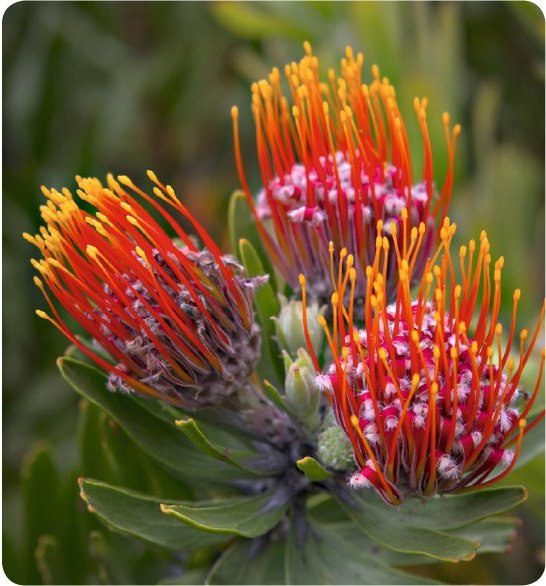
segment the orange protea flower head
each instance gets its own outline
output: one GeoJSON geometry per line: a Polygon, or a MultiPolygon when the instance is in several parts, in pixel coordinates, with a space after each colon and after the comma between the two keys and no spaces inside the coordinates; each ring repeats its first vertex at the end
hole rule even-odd
{"type": "MultiPolygon", "coordinates": [[[[449,205],[452,187],[456,138],[461,130],[459,124],[452,127],[447,112],[443,117],[449,160],[447,175],[438,195],[434,186],[432,153],[426,118],[427,98],[415,98],[414,107],[423,140],[424,167],[421,181],[415,181],[404,120],[397,105],[395,90],[387,78],[381,76],[377,65],[372,66],[373,79],[370,84],[361,84],[363,55],[347,48],[346,57],[341,60],[341,76],[331,69],[326,80],[320,78],[318,60],[308,43],[304,43],[306,54],[300,62],[287,65],[284,71],[288,84],[290,99],[283,93],[280,71],[275,67],[267,78],[252,85],[252,110],[256,126],[257,149],[263,186],[255,202],[245,178],[240,150],[238,127],[238,109],[233,107],[235,153],[240,180],[255,218],[262,239],[275,265],[293,288],[298,288],[298,273],[306,274],[308,291],[312,296],[326,298],[331,288],[330,240],[337,251],[345,248],[353,257],[357,275],[356,292],[360,297],[366,292],[365,267],[373,262],[377,245],[381,246],[383,236],[398,240],[400,247],[404,238],[409,238],[411,229],[423,223],[427,229],[412,276],[418,280],[436,236],[434,228],[436,218],[441,223],[449,205]],[[408,218],[404,225],[402,214],[405,208],[408,218]]],[[[386,293],[390,298],[396,289],[395,250],[391,248],[385,285],[386,293]]]]}
{"type": "Polygon", "coordinates": [[[82,351],[110,373],[108,385],[110,390],[131,390],[191,409],[220,403],[238,389],[252,372],[259,357],[260,338],[258,326],[254,323],[251,301],[253,289],[263,280],[245,278],[240,267],[233,258],[221,255],[213,241],[180,201],[171,187],[162,184],[151,171],[147,173],[154,184],[155,199],[135,186],[128,177],[108,178],[106,187],[98,179],[77,177],[77,198],[95,208],[94,213],[86,211],[68,190],[42,189],[48,203],[40,208],[45,225],[35,237],[24,233],[25,238],[39,248],[43,258],[31,262],[42,276],[34,278],[51,308],[51,314],[38,310],[37,315],[50,321],[82,351]],[[94,340],[94,346],[86,345],[73,333],[57,309],[54,299],[94,340]],[[168,211],[169,206],[190,221],[206,248],[200,250],[168,211]],[[179,243],[173,242],[142,204],[143,200],[157,211],[178,237],[179,243]]]}
{"type": "MultiPolygon", "coordinates": [[[[544,366],[544,349],[541,355],[540,372],[531,395],[519,387],[523,370],[536,343],[544,317],[544,305],[532,337],[524,328],[519,335],[519,349],[514,347],[517,308],[521,294],[519,288],[514,292],[512,319],[506,342],[502,341],[503,327],[498,321],[501,293],[502,256],[493,263],[486,233],[482,231],[478,244],[473,240],[460,248],[458,261],[451,256],[450,247],[455,228],[446,217],[441,229],[438,250],[428,259],[415,298],[409,293],[417,254],[414,240],[394,249],[399,279],[394,302],[388,305],[386,290],[388,242],[385,238],[372,263],[366,267],[366,295],[363,316],[355,312],[356,269],[346,260],[340,271],[340,278],[332,297],[332,328],[320,316],[335,361],[316,379],[329,398],[338,422],[351,441],[358,469],[348,481],[354,487],[373,487],[388,503],[397,504],[406,496],[454,492],[465,487],[487,486],[504,477],[514,466],[519,456],[522,437],[544,414],[526,422],[538,393],[544,366]],[[462,275],[458,282],[455,275],[457,263],[462,275]],[[505,468],[495,473],[497,466],[505,468]]],[[[305,300],[305,277],[301,278],[305,300]]]]}

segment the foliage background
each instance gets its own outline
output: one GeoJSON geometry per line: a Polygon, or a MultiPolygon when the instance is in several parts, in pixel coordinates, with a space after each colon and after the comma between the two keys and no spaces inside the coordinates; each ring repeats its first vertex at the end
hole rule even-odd
{"type": "MultiPolygon", "coordinates": [[[[250,81],[265,76],[270,68],[301,57],[303,40],[310,39],[324,66],[334,66],[348,43],[365,54],[367,67],[376,62],[396,86],[400,105],[407,115],[415,154],[420,152],[418,128],[411,117],[413,95],[427,95],[438,179],[446,162],[439,120],[444,109],[463,125],[451,217],[459,224],[458,243],[487,229],[495,255],[505,254],[503,317],[508,321],[513,288],[522,287],[520,325],[531,325],[544,293],[544,16],[535,5],[523,2],[185,2],[23,3],[12,5],[3,16],[4,183],[3,188],[3,467],[4,529],[15,546],[25,539],[20,477],[24,456],[39,442],[50,442],[58,468],[66,474],[78,465],[77,427],[78,399],[58,375],[54,359],[63,352],[65,341],[47,324],[34,316],[33,309],[44,304],[33,284],[29,257],[34,251],[19,237],[22,231],[36,232],[39,223],[40,185],[72,187],[74,174],[103,176],[110,171],[142,180],[149,167],[178,190],[197,217],[228,247],[224,229],[227,197],[238,184],[232,156],[230,105],[240,105],[243,143],[252,186],[258,186],[248,88],[250,81]]],[[[524,522],[510,555],[480,560],[439,571],[438,576],[461,582],[523,583],[535,580],[544,568],[544,460],[540,456],[509,479],[527,485],[532,498],[519,510],[524,522]]]]}

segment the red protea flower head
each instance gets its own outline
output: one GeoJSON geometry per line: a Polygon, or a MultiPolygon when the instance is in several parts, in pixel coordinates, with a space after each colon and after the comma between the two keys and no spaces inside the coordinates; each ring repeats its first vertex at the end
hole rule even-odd
{"type": "MultiPolygon", "coordinates": [[[[441,242],[435,254],[428,259],[415,297],[411,297],[410,287],[417,257],[416,237],[398,247],[395,240],[396,269],[399,277],[395,301],[388,305],[386,290],[389,244],[385,237],[372,264],[366,267],[366,294],[363,316],[355,312],[356,270],[348,260],[339,272],[340,276],[332,298],[332,328],[320,316],[335,361],[316,379],[329,398],[338,422],[351,441],[358,469],[349,480],[352,487],[373,487],[388,503],[397,504],[406,496],[454,492],[465,487],[485,487],[501,479],[512,469],[518,458],[523,435],[544,415],[544,411],[527,426],[526,419],[537,396],[544,366],[544,349],[541,356],[540,371],[534,391],[530,395],[519,386],[523,370],[536,343],[544,316],[544,305],[529,344],[527,330],[520,331],[519,358],[513,356],[519,289],[514,292],[512,319],[506,343],[502,343],[504,330],[498,320],[501,296],[502,256],[494,264],[492,281],[490,245],[483,231],[478,244],[473,240],[460,248],[458,264],[452,256],[449,247],[456,227],[446,218],[440,232],[441,242]],[[456,264],[460,267],[461,281],[455,278],[456,264]],[[499,465],[504,471],[494,473],[499,465]],[[349,302],[344,303],[347,289],[349,302]]],[[[305,300],[305,278],[301,278],[305,300]]]]}
{"type": "MultiPolygon", "coordinates": [[[[331,290],[331,252],[329,242],[338,250],[345,248],[354,257],[357,276],[356,293],[361,298],[366,290],[364,270],[374,259],[376,247],[381,245],[383,235],[397,239],[400,246],[413,228],[423,224],[427,229],[413,273],[415,279],[419,278],[436,236],[434,228],[436,218],[442,223],[450,201],[453,177],[456,138],[460,132],[460,125],[451,127],[448,113],[443,116],[449,163],[447,175],[438,195],[433,180],[433,161],[426,116],[427,100],[415,98],[414,106],[423,139],[424,165],[422,180],[415,181],[404,121],[397,104],[395,90],[386,77],[381,78],[378,66],[372,65],[373,81],[367,86],[360,81],[364,55],[347,48],[346,57],[341,60],[341,77],[331,68],[326,81],[320,78],[318,61],[309,44],[305,43],[306,56],[298,63],[292,63],[284,67],[293,106],[283,92],[279,69],[273,69],[268,78],[252,84],[252,110],[256,126],[257,151],[263,186],[255,201],[246,182],[240,150],[237,107],[232,108],[235,151],[239,176],[262,239],[275,265],[293,288],[298,288],[298,273],[306,274],[308,291],[313,297],[326,298],[331,290]],[[402,228],[404,212],[408,215],[404,234],[402,228]]],[[[391,297],[396,289],[396,270],[387,270],[386,294],[391,297]]],[[[388,265],[395,265],[394,249],[390,250],[388,265]]]]}
{"type": "Polygon", "coordinates": [[[26,239],[38,247],[44,258],[31,262],[42,275],[34,281],[42,291],[51,309],[51,316],[38,309],[37,315],[50,321],[83,352],[110,373],[108,385],[110,390],[135,391],[190,409],[217,404],[236,391],[253,371],[259,357],[260,339],[259,328],[254,322],[251,302],[253,290],[264,279],[244,277],[242,269],[233,258],[221,255],[216,245],[177,197],[173,189],[160,183],[153,172],[147,172],[154,185],[155,198],[136,187],[128,177],[108,178],[106,187],[97,179],[77,178],[79,199],[89,205],[82,208],[68,190],[42,189],[48,203],[40,208],[45,225],[37,236],[23,235],[26,239]],[[57,309],[54,299],[94,340],[93,346],[86,345],[75,335],[57,309]],[[206,247],[201,250],[166,209],[172,207],[191,223],[206,247]],[[178,243],[172,240],[142,204],[142,199],[154,208],[177,235],[178,243]],[[91,206],[96,212],[85,211],[91,206]]]}

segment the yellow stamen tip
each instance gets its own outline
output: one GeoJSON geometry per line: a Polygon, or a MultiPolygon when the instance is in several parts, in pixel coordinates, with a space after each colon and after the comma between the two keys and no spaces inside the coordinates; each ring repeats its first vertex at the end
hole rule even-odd
{"type": "Polygon", "coordinates": [[[357,416],[353,415],[351,415],[350,419],[351,423],[355,428],[359,428],[359,421],[357,416]]]}
{"type": "Polygon", "coordinates": [[[386,350],[384,349],[386,348],[379,348],[378,351],[378,356],[382,361],[386,361],[388,355],[386,350]]]}
{"type": "Polygon", "coordinates": [[[95,246],[89,245],[88,244],[86,248],[86,252],[91,258],[95,258],[98,255],[99,251],[98,250],[95,246]]]}
{"type": "Polygon", "coordinates": [[[49,319],[49,317],[45,311],[37,309],[39,310],[35,310],[35,314],[39,317],[43,319],[49,319]]]}
{"type": "Polygon", "coordinates": [[[117,178],[117,180],[122,184],[130,187],[134,184],[133,183],[129,177],[125,175],[119,175],[117,178]]]}
{"type": "Polygon", "coordinates": [[[300,286],[304,286],[306,282],[305,276],[303,274],[299,274],[298,277],[299,282],[300,286]]]}
{"type": "Polygon", "coordinates": [[[135,253],[136,251],[137,255],[146,260],[146,255],[144,251],[140,246],[136,246],[135,249],[135,253]]]}
{"type": "Polygon", "coordinates": [[[518,424],[520,428],[521,429],[525,428],[527,424],[526,420],[525,419],[521,419],[518,424]]]}

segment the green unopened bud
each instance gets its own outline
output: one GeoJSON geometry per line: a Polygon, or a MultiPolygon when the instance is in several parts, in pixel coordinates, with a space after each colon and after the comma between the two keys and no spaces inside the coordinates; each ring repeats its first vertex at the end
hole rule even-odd
{"type": "Polygon", "coordinates": [[[336,424],[335,424],[321,431],[318,438],[318,449],[317,453],[320,460],[329,468],[340,471],[349,470],[354,468],[354,461],[352,447],[344,431],[336,424]]]}
{"type": "Polygon", "coordinates": [[[299,421],[310,431],[314,431],[320,426],[320,416],[319,411],[321,396],[320,392],[315,382],[314,368],[311,359],[305,350],[301,348],[297,352],[297,359],[293,362],[286,352],[283,352],[286,372],[285,387],[286,401],[292,412],[299,421]]]}
{"type": "MultiPolygon", "coordinates": [[[[289,353],[294,354],[300,348],[307,348],[304,332],[303,323],[303,312],[302,301],[294,300],[287,301],[284,296],[280,296],[281,309],[278,317],[274,317],[275,328],[277,339],[281,347],[289,353]]],[[[319,325],[317,319],[322,312],[317,303],[315,302],[308,306],[306,311],[307,321],[310,339],[314,349],[318,354],[322,345],[323,335],[322,329],[319,325]]]]}

